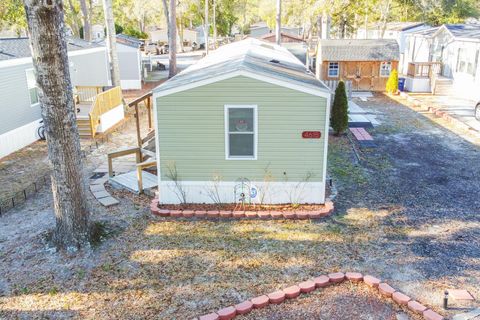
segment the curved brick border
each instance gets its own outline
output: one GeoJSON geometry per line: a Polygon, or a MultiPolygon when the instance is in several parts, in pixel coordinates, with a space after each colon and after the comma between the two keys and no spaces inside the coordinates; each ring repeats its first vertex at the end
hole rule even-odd
{"type": "Polygon", "coordinates": [[[245,314],[256,308],[262,308],[270,304],[279,304],[288,299],[293,299],[303,294],[307,294],[315,290],[345,281],[350,281],[360,283],[364,283],[374,290],[378,290],[384,299],[393,301],[398,304],[407,308],[411,311],[422,316],[427,320],[443,320],[444,317],[404,294],[398,291],[386,283],[370,275],[363,275],[357,272],[349,272],[345,273],[339,272],[319,276],[312,280],[305,281],[274,292],[266,295],[253,298],[242,302],[234,306],[227,307],[206,315],[200,316],[193,320],[228,320],[232,319],[237,315],[245,314]]]}
{"type": "Polygon", "coordinates": [[[334,205],[332,201],[327,201],[323,209],[319,210],[305,211],[229,211],[225,211],[185,210],[178,210],[160,209],[158,206],[158,198],[155,198],[151,201],[150,208],[152,214],[163,217],[182,218],[207,218],[250,219],[272,220],[275,219],[297,219],[301,220],[306,219],[316,219],[330,215],[334,209],[334,205]]]}

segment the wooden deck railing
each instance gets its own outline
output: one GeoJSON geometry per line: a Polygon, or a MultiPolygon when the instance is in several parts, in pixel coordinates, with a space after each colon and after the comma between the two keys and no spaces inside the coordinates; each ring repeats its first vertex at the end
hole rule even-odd
{"type": "Polygon", "coordinates": [[[103,91],[103,87],[99,86],[76,86],[75,89],[79,104],[80,103],[91,103],[95,101],[95,97],[103,91]]]}
{"type": "Polygon", "coordinates": [[[430,78],[434,75],[437,75],[441,73],[442,62],[410,62],[408,65],[407,74],[408,76],[416,78],[430,78]]]}
{"type": "Polygon", "coordinates": [[[157,163],[155,157],[155,153],[145,149],[138,147],[133,147],[109,153],[107,156],[108,162],[108,169],[109,177],[113,177],[113,159],[116,158],[134,154],[136,155],[136,169],[137,179],[139,194],[143,194],[143,181],[142,170],[148,168],[157,166],[157,163]],[[151,159],[145,159],[149,157],[151,159]]]}
{"type": "Polygon", "coordinates": [[[100,116],[109,111],[122,104],[122,92],[119,86],[106,91],[100,93],[96,95],[95,99],[90,109],[89,113],[92,136],[93,138],[96,133],[97,125],[99,124],[100,116]]]}

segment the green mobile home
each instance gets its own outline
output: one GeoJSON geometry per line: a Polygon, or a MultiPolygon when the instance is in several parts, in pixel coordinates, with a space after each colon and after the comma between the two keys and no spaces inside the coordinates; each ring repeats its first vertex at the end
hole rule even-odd
{"type": "Polygon", "coordinates": [[[230,203],[245,199],[252,202],[273,203],[324,203],[329,120],[330,91],[322,82],[318,81],[294,55],[284,48],[254,39],[247,39],[220,48],[155,89],[154,96],[159,192],[159,202],[167,204],[184,202],[195,203],[230,203]]]}

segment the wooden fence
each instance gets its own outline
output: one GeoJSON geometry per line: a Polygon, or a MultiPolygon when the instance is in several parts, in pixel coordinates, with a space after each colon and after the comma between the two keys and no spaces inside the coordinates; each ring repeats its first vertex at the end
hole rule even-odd
{"type": "MultiPolygon", "coordinates": [[[[338,85],[340,80],[324,80],[323,82],[334,92],[336,89],[338,85]]],[[[352,98],[352,81],[350,80],[346,80],[348,81],[344,81],[346,90],[347,98],[350,99],[352,98]]]]}

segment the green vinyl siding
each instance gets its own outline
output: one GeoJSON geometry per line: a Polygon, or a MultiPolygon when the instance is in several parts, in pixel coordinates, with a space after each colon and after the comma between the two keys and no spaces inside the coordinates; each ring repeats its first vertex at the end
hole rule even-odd
{"type": "Polygon", "coordinates": [[[157,98],[157,117],[161,172],[161,180],[169,180],[166,175],[168,171],[167,166],[175,164],[180,180],[187,181],[211,181],[214,175],[219,175],[223,181],[234,181],[239,178],[247,178],[253,181],[265,181],[265,169],[273,176],[269,179],[275,181],[303,181],[309,172],[314,176],[308,181],[323,181],[323,174],[326,98],[312,95],[245,77],[238,76],[233,78],[162,97],[157,98]],[[257,160],[225,160],[225,118],[224,105],[258,105],[258,143],[257,160]],[[302,139],[302,131],[321,131],[322,135],[321,139],[302,139]]]}

